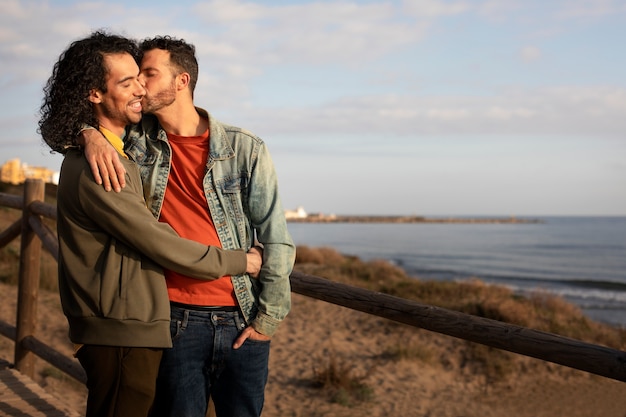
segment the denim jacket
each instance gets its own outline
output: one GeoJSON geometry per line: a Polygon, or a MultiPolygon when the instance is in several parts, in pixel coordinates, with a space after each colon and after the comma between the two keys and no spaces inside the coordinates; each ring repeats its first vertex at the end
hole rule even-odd
{"type": "MultiPolygon", "coordinates": [[[[263,334],[271,336],[290,310],[291,304],[291,293],[289,277],[295,261],[295,246],[289,233],[278,191],[277,177],[268,149],[262,140],[248,131],[220,123],[202,109],[195,108],[201,116],[209,119],[209,152],[203,184],[208,206],[223,249],[249,249],[257,239],[263,246],[263,265],[258,279],[253,279],[246,275],[232,275],[232,281],[236,297],[247,323],[263,334]]],[[[171,152],[166,133],[153,115],[144,115],[141,123],[128,128],[125,143],[125,153],[138,164],[142,178],[146,202],[155,217],[159,218],[168,179],[171,161],[171,152]]]]}

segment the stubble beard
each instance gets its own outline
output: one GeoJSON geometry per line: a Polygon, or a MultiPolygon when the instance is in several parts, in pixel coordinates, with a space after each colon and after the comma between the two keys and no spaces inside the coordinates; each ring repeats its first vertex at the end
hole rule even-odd
{"type": "Polygon", "coordinates": [[[168,88],[161,91],[152,96],[146,94],[142,102],[143,108],[143,113],[151,113],[153,114],[166,107],[171,105],[176,99],[176,92],[174,82],[168,88]]]}
{"type": "Polygon", "coordinates": [[[129,111],[121,111],[117,108],[108,106],[109,105],[105,104],[101,106],[102,114],[110,120],[114,120],[121,123],[125,126],[130,124],[134,124],[138,123],[141,119],[141,114],[133,113],[129,111]]]}

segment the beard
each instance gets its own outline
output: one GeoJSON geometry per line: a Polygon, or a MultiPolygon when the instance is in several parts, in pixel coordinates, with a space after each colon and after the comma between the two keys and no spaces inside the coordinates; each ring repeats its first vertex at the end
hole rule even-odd
{"type": "Polygon", "coordinates": [[[105,102],[100,106],[100,110],[105,117],[110,120],[117,121],[124,125],[134,124],[138,123],[141,119],[141,113],[135,113],[130,111],[126,109],[121,109],[116,107],[105,102]]]}
{"type": "Polygon", "coordinates": [[[153,113],[161,109],[170,105],[175,101],[176,97],[176,89],[175,82],[173,79],[169,87],[162,90],[153,95],[148,93],[147,92],[142,101],[143,111],[145,113],[153,113]]]}

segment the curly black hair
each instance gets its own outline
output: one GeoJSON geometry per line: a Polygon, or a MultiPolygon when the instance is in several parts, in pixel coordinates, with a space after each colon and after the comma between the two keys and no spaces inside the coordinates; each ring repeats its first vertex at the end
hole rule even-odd
{"type": "Polygon", "coordinates": [[[195,54],[195,49],[194,45],[188,43],[181,39],[172,38],[171,36],[157,36],[157,37],[146,39],[140,42],[139,47],[142,54],[153,49],[160,49],[170,52],[170,62],[179,73],[184,72],[190,74],[190,81],[189,86],[192,96],[198,79],[198,63],[195,54]]]}
{"type": "Polygon", "coordinates": [[[44,98],[40,109],[39,132],[44,140],[50,147],[54,151],[64,154],[69,148],[77,146],[78,133],[84,124],[99,128],[99,123],[95,116],[91,103],[88,98],[91,90],[97,89],[103,92],[107,92],[106,83],[107,68],[104,62],[104,56],[108,54],[128,53],[139,63],[140,52],[135,41],[121,36],[109,34],[101,30],[92,33],[88,38],[75,41],[63,52],[54,66],[52,74],[44,88],[44,98]]]}

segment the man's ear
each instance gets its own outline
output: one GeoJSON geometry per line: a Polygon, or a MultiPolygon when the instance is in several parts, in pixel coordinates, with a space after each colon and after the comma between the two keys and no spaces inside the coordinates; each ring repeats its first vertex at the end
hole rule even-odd
{"type": "Polygon", "coordinates": [[[88,97],[89,101],[95,104],[98,104],[102,102],[102,93],[100,90],[96,89],[91,89],[88,97]]]}
{"type": "Polygon", "coordinates": [[[186,72],[182,72],[177,77],[177,82],[176,80],[178,90],[182,90],[189,86],[190,80],[190,75],[186,72]]]}

